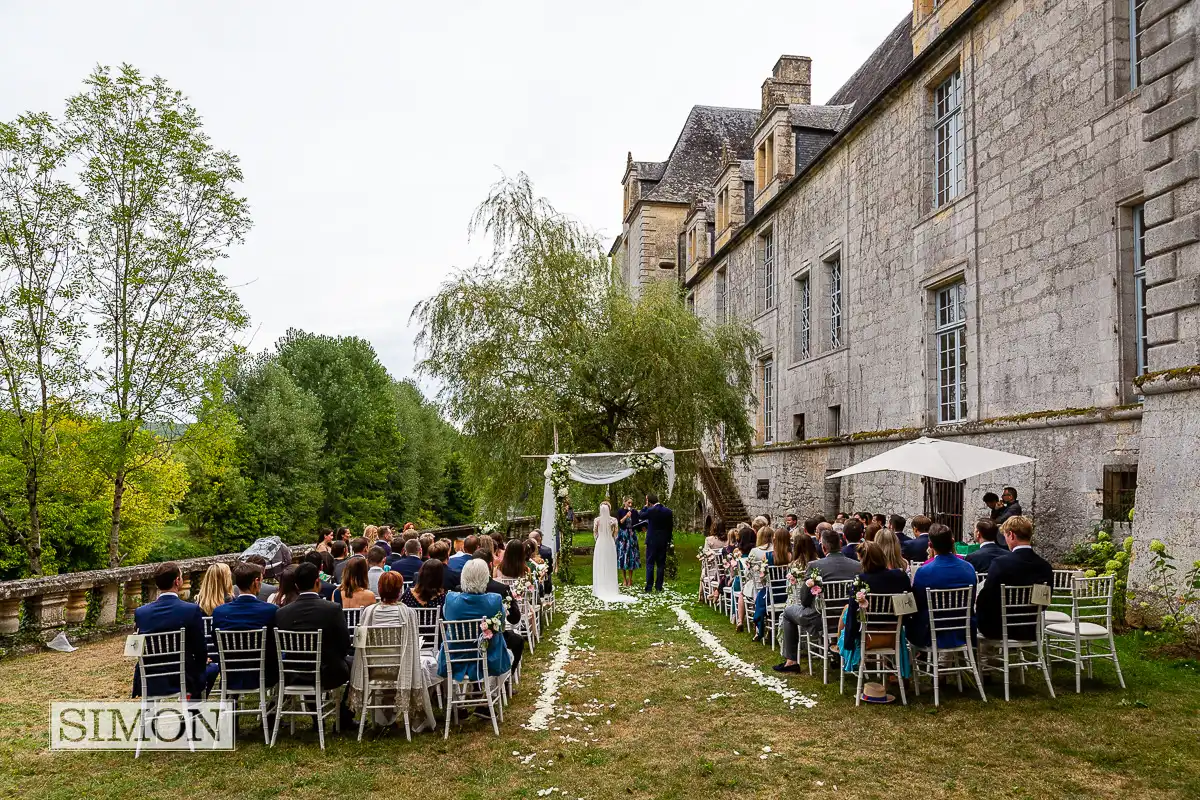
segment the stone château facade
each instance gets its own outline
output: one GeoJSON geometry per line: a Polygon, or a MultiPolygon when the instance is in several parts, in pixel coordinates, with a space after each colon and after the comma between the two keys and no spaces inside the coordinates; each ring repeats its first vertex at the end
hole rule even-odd
{"type": "Polygon", "coordinates": [[[1200,517],[1200,202],[1196,49],[1200,4],[1195,0],[916,0],[910,14],[824,106],[810,104],[810,60],[784,55],[766,82],[758,109],[694,108],[668,161],[627,163],[624,224],[611,252],[632,292],[644,281],[669,276],[680,280],[696,313],[706,320],[751,319],[762,338],[756,359],[758,447],[734,471],[750,512],[795,508],[805,515],[819,510],[930,511],[969,530],[985,491],[1015,485],[1026,512],[1037,518],[1040,546],[1059,554],[1103,519],[1125,519],[1135,504],[1139,553],[1154,536],[1189,562],[1200,555],[1194,520],[1200,517]],[[1038,457],[1036,464],[979,477],[960,487],[887,472],[828,482],[825,476],[924,433],[1038,457]]]}

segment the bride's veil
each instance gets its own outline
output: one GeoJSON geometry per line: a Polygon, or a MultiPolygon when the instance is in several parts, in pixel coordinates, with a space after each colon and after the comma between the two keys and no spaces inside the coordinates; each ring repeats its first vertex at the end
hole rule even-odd
{"type": "Polygon", "coordinates": [[[610,513],[610,507],[608,501],[603,501],[600,505],[597,519],[599,531],[610,532],[612,519],[610,513]]]}

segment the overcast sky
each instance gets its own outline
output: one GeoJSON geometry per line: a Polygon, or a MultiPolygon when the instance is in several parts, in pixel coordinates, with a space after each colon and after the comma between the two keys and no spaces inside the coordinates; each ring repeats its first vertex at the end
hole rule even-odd
{"type": "Polygon", "coordinates": [[[240,156],[254,224],[246,242],[223,263],[253,320],[245,339],[255,351],[270,347],[289,327],[369,338],[393,376],[409,376],[414,360],[409,311],[454,268],[472,264],[482,248],[468,243],[466,229],[472,211],[501,172],[528,172],[538,193],[610,238],[620,228],[620,181],[629,149],[638,160],[665,160],[691,105],[758,107],[760,85],[782,52],[813,58],[813,100],[823,103],[911,9],[911,0],[851,0],[845,3],[610,0],[600,3],[493,0],[489,2],[224,2],[0,0],[0,120],[34,109],[58,113],[94,65],[127,62],[185,92],[201,113],[213,143],[240,156]]]}

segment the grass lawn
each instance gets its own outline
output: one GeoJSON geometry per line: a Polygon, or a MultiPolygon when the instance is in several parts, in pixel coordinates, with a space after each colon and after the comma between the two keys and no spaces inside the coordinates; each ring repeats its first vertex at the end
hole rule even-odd
{"type": "MultiPolygon", "coordinates": [[[[1130,690],[1121,692],[1111,669],[1101,665],[1078,697],[1066,668],[1056,673],[1057,701],[1033,680],[1008,703],[947,690],[938,710],[927,693],[907,706],[854,707],[852,698],[807,676],[788,676],[789,686],[816,698],[815,708],[789,708],[781,697],[713,663],[668,604],[646,602],[627,610],[584,612],[574,630],[574,645],[557,707],[562,712],[547,731],[524,730],[555,646],[553,629],[526,663],[524,676],[498,739],[485,724],[472,723],[448,741],[425,733],[409,743],[392,731],[360,744],[350,736],[333,737],[323,754],[309,728],[267,749],[245,721],[239,749],[232,753],[148,753],[135,762],[132,753],[50,753],[47,749],[47,703],[56,698],[116,698],[126,696],[132,671],[116,638],[87,645],[72,654],[43,653],[0,662],[0,795],[19,797],[311,797],[532,798],[555,786],[568,798],[729,798],[806,796],[817,791],[834,798],[994,797],[999,798],[1117,797],[1200,798],[1200,678],[1189,664],[1142,659],[1134,636],[1121,637],[1122,663],[1130,690]]],[[[685,598],[684,608],[733,652],[769,671],[775,654],[734,631],[722,616],[685,598]]],[[[698,537],[681,538],[679,591],[688,596],[696,587],[698,537]]],[[[580,583],[589,582],[590,563],[580,563],[580,583]]]]}

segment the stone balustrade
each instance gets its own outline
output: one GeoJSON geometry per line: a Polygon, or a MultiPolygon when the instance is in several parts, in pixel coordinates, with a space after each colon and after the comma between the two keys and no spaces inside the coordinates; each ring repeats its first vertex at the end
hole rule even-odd
{"type": "MultiPolygon", "coordinates": [[[[21,626],[22,609],[27,617],[26,627],[44,631],[85,622],[93,597],[99,611],[93,621],[97,628],[131,622],[135,610],[145,601],[153,600],[158,592],[152,580],[158,563],[139,565],[0,582],[0,636],[16,634],[21,626]]],[[[233,553],[178,561],[183,577],[182,599],[189,599],[192,590],[198,588],[204,572],[215,563],[236,563],[240,554],[233,553]]],[[[465,525],[427,530],[437,536],[456,540],[480,531],[477,525],[465,525]]],[[[538,525],[537,517],[518,517],[507,522],[509,536],[523,536],[538,525]]],[[[314,545],[289,545],[294,561],[299,561],[314,545]]],[[[576,519],[576,527],[589,524],[590,514],[580,512],[576,519]]]]}

